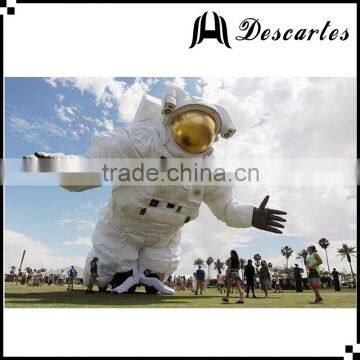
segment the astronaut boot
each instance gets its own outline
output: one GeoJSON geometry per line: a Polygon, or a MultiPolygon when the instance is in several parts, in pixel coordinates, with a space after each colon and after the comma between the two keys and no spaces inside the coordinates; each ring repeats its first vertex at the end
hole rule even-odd
{"type": "MultiPolygon", "coordinates": [[[[147,294],[156,294],[159,292],[154,288],[156,287],[145,285],[145,290],[147,294]]],[[[160,280],[160,277],[156,274],[152,273],[148,270],[144,272],[145,277],[156,278],[160,280]]]]}
{"type": "MultiPolygon", "coordinates": [[[[111,288],[113,289],[119,286],[129,277],[133,275],[133,271],[131,269],[130,271],[122,273],[116,273],[113,278],[110,284],[111,284],[111,288]]],[[[126,292],[131,293],[135,293],[135,291],[138,285],[134,285],[126,292]]]]}

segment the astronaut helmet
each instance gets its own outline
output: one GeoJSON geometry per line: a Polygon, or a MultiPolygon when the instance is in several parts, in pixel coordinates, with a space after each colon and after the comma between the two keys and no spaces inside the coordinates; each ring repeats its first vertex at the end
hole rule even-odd
{"type": "Polygon", "coordinates": [[[214,142],[218,140],[219,136],[226,139],[230,138],[236,130],[227,111],[221,106],[209,102],[200,97],[192,96],[181,88],[173,85],[168,85],[165,90],[162,101],[162,122],[166,129],[169,140],[167,146],[169,151],[175,153],[180,154],[186,157],[204,157],[210,155],[213,150],[212,146],[214,142]]]}

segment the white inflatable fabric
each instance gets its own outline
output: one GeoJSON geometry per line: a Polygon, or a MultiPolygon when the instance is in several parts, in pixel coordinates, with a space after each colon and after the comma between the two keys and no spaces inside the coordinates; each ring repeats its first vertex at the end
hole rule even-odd
{"type": "MultiPolygon", "coordinates": [[[[152,278],[147,280],[136,269],[147,269],[160,276],[161,280],[166,280],[167,275],[175,271],[179,265],[181,229],[185,223],[198,217],[200,204],[204,201],[216,217],[230,226],[239,228],[251,226],[253,206],[240,204],[233,196],[231,187],[227,186],[145,186],[119,186],[113,185],[110,201],[101,210],[97,225],[92,237],[93,247],[86,260],[83,283],[87,284],[89,279],[89,264],[93,257],[98,256],[98,283],[101,288],[110,283],[115,273],[133,271],[133,277],[117,288],[116,292],[126,292],[136,281],[147,282],[163,293],[169,293],[169,290],[162,287],[152,278]],[[140,209],[147,209],[142,215],[140,209]],[[167,207],[169,203],[175,207],[167,207]]],[[[211,104],[200,98],[193,98],[183,90],[170,85],[166,90],[163,102],[148,95],[144,95],[133,121],[129,127],[118,128],[113,131],[100,133],[94,136],[93,141],[85,156],[95,158],[131,158],[140,159],[149,158],[194,157],[177,146],[173,140],[162,111],[164,104],[174,104],[176,108],[191,104],[199,104],[219,113],[219,134],[225,138],[230,137],[235,131],[229,116],[224,108],[211,104]]],[[[208,157],[212,152],[212,147],[201,156],[208,157]]]]}
{"type": "Polygon", "coordinates": [[[137,271],[131,276],[126,279],[123,283],[112,290],[113,292],[121,294],[127,292],[130,288],[139,283],[150,286],[154,287],[158,291],[163,294],[168,295],[174,295],[175,291],[156,278],[146,277],[142,271],[137,271]]]}

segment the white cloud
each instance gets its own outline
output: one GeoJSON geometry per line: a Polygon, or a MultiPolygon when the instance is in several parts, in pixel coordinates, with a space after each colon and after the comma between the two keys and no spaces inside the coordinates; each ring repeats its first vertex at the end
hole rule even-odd
{"type": "Polygon", "coordinates": [[[69,245],[74,246],[72,245],[85,246],[91,246],[92,242],[91,241],[91,237],[80,237],[74,240],[70,240],[66,241],[63,242],[64,245],[69,245]]]}
{"type": "Polygon", "coordinates": [[[250,158],[255,156],[272,157],[329,157],[356,157],[356,81],[352,78],[288,78],[284,79],[266,78],[211,79],[206,78],[197,81],[197,88],[204,97],[222,105],[228,110],[238,131],[230,141],[223,141],[216,144],[217,152],[222,155],[229,153],[238,158],[250,158]],[[255,127],[262,121],[264,125],[255,127]]]}
{"type": "Polygon", "coordinates": [[[65,218],[67,219],[62,219],[58,220],[58,224],[62,226],[69,226],[74,228],[77,230],[92,230],[95,228],[95,224],[92,222],[88,220],[80,218],[65,218]]]}
{"type": "Polygon", "coordinates": [[[33,268],[37,268],[44,267],[48,269],[53,268],[62,267],[70,265],[74,265],[84,267],[85,257],[81,256],[67,256],[58,251],[59,249],[52,248],[48,245],[31,238],[24,234],[9,230],[5,230],[4,238],[5,240],[5,266],[4,270],[6,273],[11,265],[19,266],[23,250],[26,250],[26,254],[24,260],[23,268],[29,266],[33,268]]]}
{"type": "MultiPolygon", "coordinates": [[[[135,114],[137,108],[144,93],[150,90],[151,87],[158,82],[158,79],[154,78],[147,79],[137,78],[130,84],[116,78],[51,78],[46,80],[52,85],[56,86],[60,85],[65,86],[71,86],[76,88],[80,91],[89,93],[94,96],[96,103],[104,106],[107,108],[116,108],[121,119],[126,122],[130,122],[135,114]]],[[[108,128],[109,123],[105,123],[105,128],[108,128]]]]}
{"type": "Polygon", "coordinates": [[[186,79],[181,77],[177,77],[167,81],[165,83],[166,85],[171,84],[175,85],[183,89],[184,89],[187,83],[186,84],[186,79]]]}
{"type": "Polygon", "coordinates": [[[55,105],[54,109],[59,119],[65,123],[72,123],[75,119],[75,113],[77,110],[76,106],[69,106],[61,105],[59,106],[55,105]]]}
{"type": "Polygon", "coordinates": [[[44,140],[50,138],[62,138],[66,137],[66,131],[62,128],[49,120],[45,120],[40,118],[32,119],[26,119],[23,117],[12,115],[10,118],[10,127],[13,132],[19,135],[26,141],[36,143],[40,145],[45,150],[49,149],[49,144],[44,140]]]}

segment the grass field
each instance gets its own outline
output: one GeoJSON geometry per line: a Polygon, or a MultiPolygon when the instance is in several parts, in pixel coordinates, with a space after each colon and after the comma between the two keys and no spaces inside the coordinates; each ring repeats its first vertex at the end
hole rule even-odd
{"type": "Polygon", "coordinates": [[[341,292],[335,292],[333,289],[323,290],[322,293],[324,300],[322,304],[313,304],[314,298],[312,291],[307,290],[302,293],[297,293],[294,291],[286,291],[283,293],[270,293],[270,297],[266,299],[263,296],[262,291],[257,291],[258,298],[251,298],[245,299],[245,304],[235,304],[236,299],[234,294],[230,299],[230,304],[224,304],[222,301],[223,294],[219,294],[215,289],[206,289],[206,293],[201,296],[196,296],[188,291],[179,291],[174,296],[154,295],[148,295],[142,292],[131,294],[96,293],[92,295],[85,294],[84,287],[77,285],[73,291],[69,291],[64,287],[44,285],[40,287],[32,287],[24,285],[16,285],[13,283],[5,283],[5,307],[10,308],[44,308],[107,307],[111,308],[120,307],[134,308],[138,307],[147,308],[242,308],[352,308],[356,307],[356,293],[354,289],[343,288],[341,292]]]}

